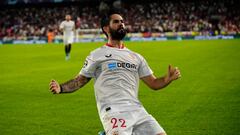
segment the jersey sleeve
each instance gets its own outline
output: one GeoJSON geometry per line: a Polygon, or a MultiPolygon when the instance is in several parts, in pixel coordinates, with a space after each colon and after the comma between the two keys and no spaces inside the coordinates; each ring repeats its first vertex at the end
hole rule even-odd
{"type": "Polygon", "coordinates": [[[94,60],[92,55],[90,54],[86,59],[82,68],[79,74],[89,78],[93,78],[94,76],[94,75],[96,68],[97,65],[95,60],[94,60]]]}
{"type": "Polygon", "coordinates": [[[64,27],[64,22],[61,22],[60,26],[58,27],[61,29],[65,28],[64,27]]]}
{"type": "Polygon", "coordinates": [[[73,20],[73,30],[72,28],[73,32],[76,28],[75,27],[75,22],[73,20]]]}
{"type": "Polygon", "coordinates": [[[153,74],[153,72],[149,66],[148,65],[145,59],[141,56],[140,57],[141,62],[138,69],[139,78],[140,78],[153,74]]]}

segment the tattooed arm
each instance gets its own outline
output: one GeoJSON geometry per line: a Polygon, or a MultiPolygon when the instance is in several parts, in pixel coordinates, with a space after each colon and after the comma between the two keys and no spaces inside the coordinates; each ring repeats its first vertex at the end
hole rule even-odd
{"type": "Polygon", "coordinates": [[[80,75],[77,76],[77,77],[66,82],[61,84],[60,85],[57,81],[53,80],[50,83],[50,90],[53,94],[66,93],[70,93],[75,91],[82,87],[86,84],[92,79],[90,78],[88,78],[84,76],[80,75]]]}

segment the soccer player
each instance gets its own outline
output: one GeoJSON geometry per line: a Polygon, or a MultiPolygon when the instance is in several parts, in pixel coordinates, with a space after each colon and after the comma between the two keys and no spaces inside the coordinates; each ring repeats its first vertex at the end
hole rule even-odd
{"type": "Polygon", "coordinates": [[[63,39],[65,47],[66,60],[70,59],[70,56],[71,46],[73,42],[74,38],[75,29],[75,25],[74,21],[71,20],[71,16],[70,15],[66,15],[65,18],[65,20],[61,22],[60,27],[60,31],[63,31],[63,39]]]}
{"type": "Polygon", "coordinates": [[[157,90],[161,89],[180,77],[180,70],[169,65],[167,75],[158,78],[154,76],[152,71],[143,57],[139,54],[127,49],[123,43],[123,39],[127,33],[125,27],[123,17],[119,14],[111,14],[101,21],[101,26],[108,39],[107,43],[101,47],[91,52],[87,58],[79,74],[73,79],[61,84],[54,80],[50,81],[50,89],[54,94],[65,93],[70,93],[75,91],[82,87],[89,82],[91,78],[94,78],[94,86],[98,112],[105,131],[107,135],[166,135],[165,131],[158,123],[155,118],[146,111],[138,98],[139,78],[148,86],[152,89],[157,90]]]}

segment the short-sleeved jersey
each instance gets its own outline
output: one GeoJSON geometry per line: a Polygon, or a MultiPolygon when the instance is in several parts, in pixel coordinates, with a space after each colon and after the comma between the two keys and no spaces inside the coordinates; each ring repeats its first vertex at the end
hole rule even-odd
{"type": "Polygon", "coordinates": [[[138,97],[139,78],[147,76],[153,73],[143,57],[141,55],[134,52],[130,50],[125,47],[121,49],[117,48],[110,47],[105,45],[91,52],[89,56],[87,57],[84,65],[79,74],[89,78],[94,78],[94,87],[96,100],[99,113],[100,113],[110,106],[114,106],[121,107],[122,111],[126,111],[137,106],[141,106],[140,100],[139,102],[138,97]]]}
{"type": "Polygon", "coordinates": [[[66,21],[66,20],[62,22],[61,21],[60,28],[61,29],[63,29],[64,36],[73,36],[73,31],[75,28],[75,23],[74,22],[70,20],[71,21],[66,21]]]}

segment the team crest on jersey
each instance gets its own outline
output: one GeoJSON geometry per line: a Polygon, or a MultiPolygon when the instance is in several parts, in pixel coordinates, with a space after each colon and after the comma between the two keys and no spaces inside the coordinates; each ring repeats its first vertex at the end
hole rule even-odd
{"type": "Polygon", "coordinates": [[[84,63],[83,68],[87,67],[88,63],[87,59],[84,63]]]}

